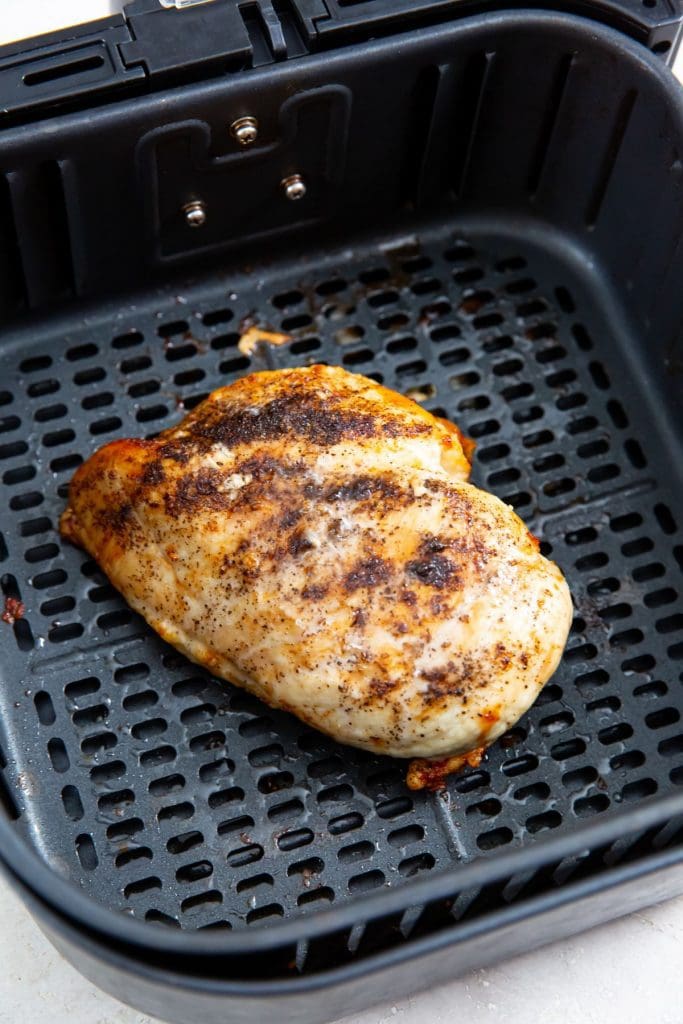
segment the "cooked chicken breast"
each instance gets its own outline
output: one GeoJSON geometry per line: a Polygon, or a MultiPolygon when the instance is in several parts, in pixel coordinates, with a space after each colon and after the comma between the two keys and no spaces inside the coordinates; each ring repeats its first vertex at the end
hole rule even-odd
{"type": "Polygon", "coordinates": [[[413,764],[408,781],[414,787],[440,784],[443,775],[494,741],[527,710],[561,659],[571,620],[570,594],[558,567],[540,555],[538,543],[509,506],[469,483],[468,443],[454,426],[370,380],[331,366],[256,373],[216,391],[182,421],[153,440],[118,440],[104,446],[76,471],[60,526],[64,535],[87,550],[129,602],[165,640],[217,675],[246,688],[271,705],[289,711],[340,742],[396,757],[428,759],[413,764]]]}

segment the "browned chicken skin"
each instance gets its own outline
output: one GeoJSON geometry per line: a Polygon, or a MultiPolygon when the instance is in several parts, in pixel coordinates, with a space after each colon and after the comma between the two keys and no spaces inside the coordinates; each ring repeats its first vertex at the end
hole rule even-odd
{"type": "Polygon", "coordinates": [[[416,758],[407,780],[413,788],[439,785],[445,773],[476,757],[526,711],[558,664],[571,623],[571,600],[560,570],[539,554],[538,544],[512,510],[495,497],[467,484],[469,444],[452,424],[435,418],[414,402],[338,367],[314,367],[254,374],[216,391],[175,427],[151,441],[119,440],[100,448],[74,475],[61,525],[62,534],[87,549],[130,603],[164,639],[217,675],[246,688],[271,705],[285,709],[343,743],[394,756],[416,758]]]}

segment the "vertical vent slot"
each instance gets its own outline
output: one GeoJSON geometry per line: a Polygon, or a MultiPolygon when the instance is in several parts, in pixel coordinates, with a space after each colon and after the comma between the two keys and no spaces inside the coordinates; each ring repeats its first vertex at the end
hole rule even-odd
{"type": "Polygon", "coordinates": [[[26,305],[26,297],[10,189],[6,176],[0,176],[0,315],[11,315],[26,305]]]}
{"type": "Polygon", "coordinates": [[[0,746],[0,806],[8,816],[10,820],[15,821],[20,817],[20,812],[15,800],[7,784],[4,773],[7,763],[5,756],[0,746]]]}
{"type": "Polygon", "coordinates": [[[17,244],[21,259],[25,289],[29,306],[74,295],[74,282],[71,244],[62,170],[59,161],[46,161],[29,170],[8,174],[17,244]]]}
{"type": "Polygon", "coordinates": [[[606,149],[594,189],[586,211],[585,219],[588,227],[594,227],[598,220],[603,203],[635,105],[637,94],[635,90],[629,90],[620,102],[616,116],[613,130],[606,149]]]}
{"type": "Polygon", "coordinates": [[[460,197],[465,189],[484,95],[494,60],[494,54],[484,53],[472,55],[465,65],[460,92],[456,99],[455,112],[452,128],[452,137],[457,148],[453,154],[451,180],[455,194],[460,197]]]}

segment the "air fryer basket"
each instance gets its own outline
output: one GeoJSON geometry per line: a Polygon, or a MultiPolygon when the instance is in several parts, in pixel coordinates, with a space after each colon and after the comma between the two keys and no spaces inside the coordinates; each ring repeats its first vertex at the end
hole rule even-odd
{"type": "MultiPolygon", "coordinates": [[[[559,912],[574,880],[588,878],[594,899],[586,923],[680,888],[680,872],[667,871],[665,887],[637,888],[621,903],[603,898],[616,864],[647,865],[654,850],[675,868],[683,835],[682,667],[680,378],[683,319],[683,109],[675,80],[653,57],[615,33],[575,19],[526,13],[479,17],[248,75],[169,90],[162,100],[145,98],[7,131],[1,148],[8,171],[0,222],[13,225],[5,296],[35,295],[58,274],[93,294],[6,328],[0,344],[0,582],[7,607],[23,601],[26,614],[3,627],[0,684],[0,855],[49,931],[72,956],[80,935],[92,958],[129,957],[123,973],[160,955],[184,977],[287,979],[368,961],[370,954],[438,935],[440,942],[494,913],[553,899],[556,914],[538,941],[572,928],[559,912]],[[478,443],[474,479],[515,507],[568,577],[577,611],[562,666],[525,718],[489,751],[481,767],[452,778],[444,794],[408,793],[404,764],[342,747],[198,669],[157,639],[81,552],[62,542],[55,529],[71,473],[96,447],[118,436],[152,436],[216,387],[254,369],[321,362],[368,374],[457,422],[478,443]],[[103,298],[92,283],[113,255],[97,237],[133,220],[145,243],[118,251],[121,277],[145,261],[159,286],[103,298]],[[216,153],[226,112],[254,109],[273,134],[253,161],[216,153]],[[69,245],[40,251],[22,232],[39,189],[47,187],[45,232],[69,245]],[[236,346],[252,323],[291,334],[291,343],[248,358],[236,346]],[[287,204],[277,183],[292,172],[301,172],[310,190],[302,202],[287,204]],[[180,208],[190,194],[206,201],[206,227],[189,230],[180,208]],[[586,822],[619,817],[611,832],[585,831],[586,822]],[[39,856],[16,859],[17,838],[39,856]]],[[[475,946],[415,977],[414,985],[484,961],[475,946]]],[[[181,1021],[180,1009],[140,996],[138,1005],[181,1021]]]]}

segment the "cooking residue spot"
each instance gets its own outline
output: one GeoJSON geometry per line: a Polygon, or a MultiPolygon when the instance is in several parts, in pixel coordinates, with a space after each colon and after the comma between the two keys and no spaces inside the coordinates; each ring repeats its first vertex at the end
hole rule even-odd
{"type": "Polygon", "coordinates": [[[251,355],[259,344],[264,344],[276,346],[284,344],[291,340],[291,336],[287,334],[265,330],[256,325],[250,325],[241,336],[237,346],[239,351],[246,355],[251,355]]]}
{"type": "Polygon", "coordinates": [[[9,596],[5,598],[4,609],[0,618],[4,622],[10,625],[14,625],[14,623],[25,615],[25,604],[17,598],[9,596]]]}

